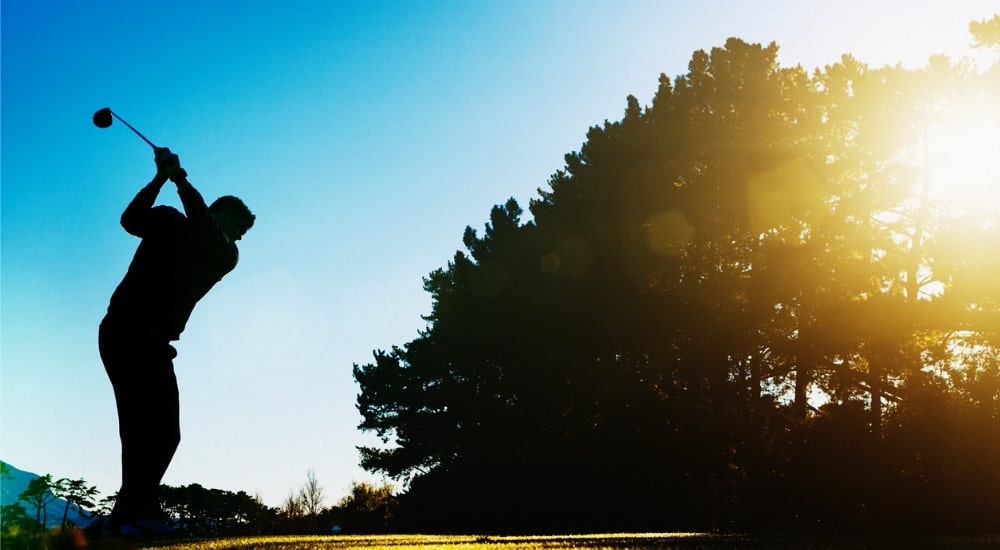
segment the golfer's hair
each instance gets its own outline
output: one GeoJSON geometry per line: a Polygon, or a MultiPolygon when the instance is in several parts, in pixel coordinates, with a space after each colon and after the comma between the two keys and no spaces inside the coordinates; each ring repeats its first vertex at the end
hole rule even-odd
{"type": "Polygon", "coordinates": [[[209,207],[209,211],[213,213],[225,210],[228,210],[243,218],[245,222],[245,229],[250,229],[253,225],[255,220],[255,216],[243,202],[242,200],[234,196],[222,196],[215,200],[209,207]]]}

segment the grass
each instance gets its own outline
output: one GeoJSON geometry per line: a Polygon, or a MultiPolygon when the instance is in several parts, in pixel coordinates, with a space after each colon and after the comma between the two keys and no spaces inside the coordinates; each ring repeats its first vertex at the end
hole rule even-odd
{"type": "Polygon", "coordinates": [[[172,541],[146,544],[140,547],[156,550],[305,550],[338,549],[394,550],[467,550],[558,549],[562,548],[636,550],[669,549],[754,549],[777,548],[797,549],[914,548],[992,548],[1000,546],[1000,535],[960,536],[934,535],[751,535],[693,533],[654,533],[650,534],[609,534],[550,536],[463,536],[407,535],[357,536],[344,535],[324,536],[281,536],[172,541]]]}
{"type": "Polygon", "coordinates": [[[109,539],[89,539],[81,529],[72,529],[33,536],[3,537],[2,550],[310,550],[333,549],[396,550],[504,550],[525,549],[529,550],[570,548],[604,550],[705,549],[825,549],[835,550],[860,549],[973,549],[1000,548],[1000,534],[969,535],[881,534],[726,534],[694,533],[647,533],[535,536],[361,535],[234,537],[218,538],[176,538],[163,540],[109,539]]]}
{"type": "MultiPolygon", "coordinates": [[[[718,539],[717,535],[686,533],[664,534],[615,534],[548,536],[401,535],[358,536],[344,535],[322,536],[284,536],[214,539],[176,543],[154,544],[147,547],[157,550],[308,550],[331,549],[402,550],[422,550],[445,549],[449,550],[544,549],[576,548],[591,549],[635,549],[674,548],[686,541],[718,539]]],[[[699,547],[683,544],[683,548],[695,548],[699,547]]]]}

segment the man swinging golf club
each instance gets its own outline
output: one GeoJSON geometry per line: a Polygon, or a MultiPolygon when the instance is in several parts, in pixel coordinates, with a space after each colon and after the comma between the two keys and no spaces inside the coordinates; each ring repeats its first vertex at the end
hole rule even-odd
{"type": "Polygon", "coordinates": [[[112,534],[162,534],[167,531],[158,497],[158,487],[180,441],[178,389],[172,362],[177,352],[170,343],[178,339],[196,303],[238,263],[236,243],[253,224],[255,217],[239,198],[225,195],[208,207],[200,193],[190,184],[176,154],[153,145],[156,173],[152,181],[142,188],[121,215],[122,227],[141,240],[126,274],[114,292],[99,331],[99,352],[115,392],[122,452],[122,484],[106,528],[112,534]],[[153,206],[159,192],[168,179],[175,184],[185,213],[168,206],[153,206]]]}

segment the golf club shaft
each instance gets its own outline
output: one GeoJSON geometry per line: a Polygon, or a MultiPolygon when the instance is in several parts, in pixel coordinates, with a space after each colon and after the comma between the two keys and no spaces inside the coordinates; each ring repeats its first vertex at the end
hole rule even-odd
{"type": "Polygon", "coordinates": [[[148,139],[126,121],[118,115],[111,110],[111,114],[117,119],[124,124],[149,145],[155,150],[157,147],[148,139]]]}

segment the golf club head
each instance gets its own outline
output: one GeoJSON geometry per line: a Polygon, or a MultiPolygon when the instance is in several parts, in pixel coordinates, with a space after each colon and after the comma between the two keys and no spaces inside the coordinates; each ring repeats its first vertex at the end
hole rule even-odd
{"type": "Polygon", "coordinates": [[[116,118],[150,146],[154,150],[157,148],[154,144],[131,125],[117,114],[112,112],[110,108],[106,107],[95,112],[93,116],[93,123],[100,128],[106,128],[111,126],[114,118],[116,118]]]}
{"type": "Polygon", "coordinates": [[[93,121],[94,125],[100,128],[106,128],[112,125],[113,119],[111,109],[106,107],[95,112],[93,116],[93,121]]]}

